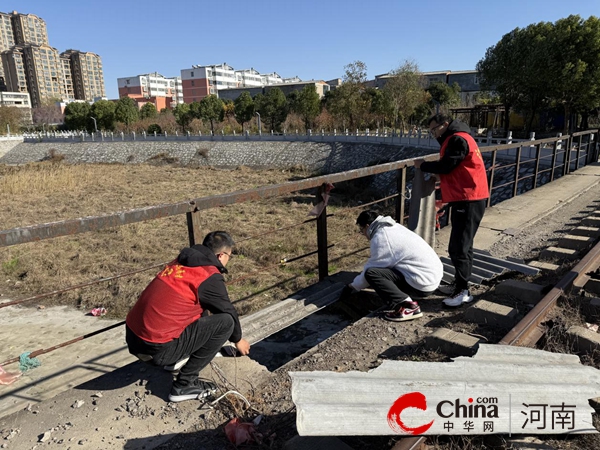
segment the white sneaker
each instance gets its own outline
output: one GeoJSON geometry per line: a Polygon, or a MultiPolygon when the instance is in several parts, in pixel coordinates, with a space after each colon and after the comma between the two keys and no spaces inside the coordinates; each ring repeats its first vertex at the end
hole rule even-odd
{"type": "Polygon", "coordinates": [[[450,307],[456,307],[460,306],[465,303],[469,303],[473,300],[473,296],[470,295],[468,290],[467,289],[460,291],[454,295],[443,300],[443,304],[450,307]]]}

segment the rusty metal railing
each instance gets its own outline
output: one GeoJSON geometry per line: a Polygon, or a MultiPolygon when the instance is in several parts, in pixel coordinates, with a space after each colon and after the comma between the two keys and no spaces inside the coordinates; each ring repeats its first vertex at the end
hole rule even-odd
{"type": "MultiPolygon", "coordinates": [[[[200,212],[209,209],[254,200],[268,199],[317,187],[316,201],[320,202],[328,184],[352,180],[393,171],[396,176],[397,193],[372,202],[351,208],[355,209],[386,200],[395,199],[395,219],[403,223],[406,217],[406,188],[410,181],[408,170],[414,163],[414,158],[399,161],[254,189],[200,198],[178,203],[158,205],[100,216],[86,217],[50,223],[21,227],[0,231],[0,247],[5,247],[70,235],[94,231],[183,214],[186,218],[190,245],[201,242],[200,212]]],[[[598,130],[591,130],[561,137],[485,147],[480,149],[485,156],[490,182],[490,200],[495,190],[513,184],[512,195],[518,195],[519,182],[533,177],[532,189],[538,187],[538,175],[548,172],[549,182],[582,166],[598,160],[598,130]],[[513,180],[494,186],[495,176],[499,171],[514,167],[513,180]],[[520,176],[520,168],[527,164],[534,164],[534,175],[520,176]],[[523,158],[523,149],[535,149],[535,156],[523,158]],[[540,163],[546,160],[550,161],[547,168],[540,170],[540,163]],[[515,162],[506,162],[513,158],[515,162]]],[[[316,221],[317,250],[293,258],[298,259],[317,253],[319,279],[327,277],[329,268],[327,226],[327,208],[325,205],[319,217],[295,224],[299,226],[316,221]]],[[[158,267],[163,264],[156,264],[149,267],[80,284],[68,288],[14,301],[10,305],[47,297],[73,289],[84,287],[158,267]]],[[[438,155],[428,155],[425,159],[436,160],[438,155]]],[[[269,233],[285,230],[291,227],[269,230],[269,233]]],[[[76,342],[78,338],[68,343],[76,342]]]]}

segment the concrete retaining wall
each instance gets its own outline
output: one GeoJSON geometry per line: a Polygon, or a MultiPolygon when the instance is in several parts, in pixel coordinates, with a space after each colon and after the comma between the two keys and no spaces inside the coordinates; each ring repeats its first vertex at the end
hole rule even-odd
{"type": "Polygon", "coordinates": [[[437,153],[437,150],[419,149],[410,147],[363,143],[272,142],[224,142],[210,141],[201,142],[117,141],[113,142],[76,142],[70,143],[60,142],[22,142],[12,146],[0,159],[0,163],[9,164],[22,164],[47,159],[51,150],[63,155],[68,163],[127,163],[132,164],[175,157],[178,164],[198,166],[208,165],[222,168],[242,166],[257,168],[269,167],[274,168],[284,168],[296,166],[302,166],[313,172],[328,173],[337,172],[414,157],[419,155],[437,153]]]}
{"type": "Polygon", "coordinates": [[[17,146],[23,143],[23,137],[13,137],[15,138],[7,137],[0,137],[0,158],[13,149],[17,146]]]}

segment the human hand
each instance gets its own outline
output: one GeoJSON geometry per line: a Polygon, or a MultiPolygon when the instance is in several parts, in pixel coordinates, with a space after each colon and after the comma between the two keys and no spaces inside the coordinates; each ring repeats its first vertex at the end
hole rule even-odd
{"type": "Polygon", "coordinates": [[[250,346],[249,342],[244,339],[242,339],[236,343],[235,344],[237,350],[241,355],[245,355],[249,354],[250,350],[250,346]]]}

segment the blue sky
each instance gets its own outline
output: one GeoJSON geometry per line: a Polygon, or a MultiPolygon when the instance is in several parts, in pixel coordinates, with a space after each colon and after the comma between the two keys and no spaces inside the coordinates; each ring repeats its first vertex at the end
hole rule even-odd
{"type": "Polygon", "coordinates": [[[361,59],[367,66],[369,79],[396,68],[408,59],[414,60],[422,71],[453,70],[472,70],[488,48],[497,43],[502,36],[513,29],[542,21],[552,22],[572,14],[600,16],[600,0],[506,0],[495,2],[483,0],[427,1],[401,0],[301,0],[297,1],[251,0],[208,1],[198,0],[161,1],[101,0],[11,0],[4,0],[0,10],[35,14],[46,20],[50,45],[61,51],[71,48],[98,53],[102,57],[108,98],[117,98],[117,78],[157,71],[166,76],[178,76],[181,69],[225,62],[237,69],[252,68],[264,73],[276,71],[283,77],[299,76],[302,80],[341,78],[346,64],[361,59]]]}

